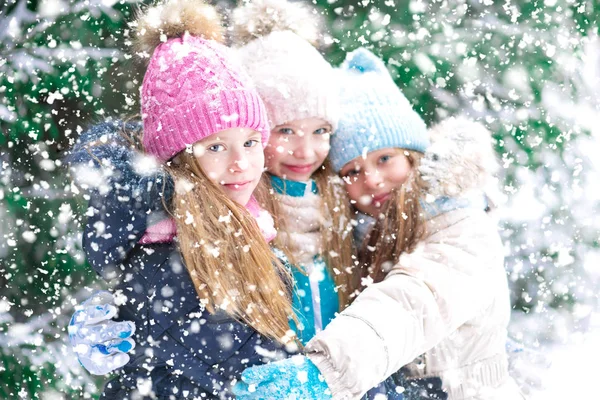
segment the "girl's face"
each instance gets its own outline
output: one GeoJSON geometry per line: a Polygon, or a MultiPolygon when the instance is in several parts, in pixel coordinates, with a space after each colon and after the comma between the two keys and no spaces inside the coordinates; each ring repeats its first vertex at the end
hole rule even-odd
{"type": "Polygon", "coordinates": [[[312,175],[324,162],[330,149],[330,137],[332,128],[330,124],[320,118],[307,118],[289,122],[285,124],[276,126],[272,131],[268,144],[264,151],[266,158],[266,165],[269,172],[281,178],[297,181],[308,181],[312,175]]]}
{"type": "Polygon", "coordinates": [[[202,169],[213,182],[221,187],[228,197],[242,206],[246,205],[260,180],[264,166],[264,157],[260,133],[248,128],[231,128],[214,134],[195,143],[193,147],[194,155],[202,169]]]}
{"type": "Polygon", "coordinates": [[[402,149],[392,148],[385,148],[368,153],[365,157],[358,157],[346,164],[342,169],[340,173],[345,183],[345,187],[350,199],[355,201],[356,208],[362,212],[374,216],[378,215],[381,208],[391,196],[392,191],[399,188],[407,180],[412,168],[406,153],[402,149]]]}

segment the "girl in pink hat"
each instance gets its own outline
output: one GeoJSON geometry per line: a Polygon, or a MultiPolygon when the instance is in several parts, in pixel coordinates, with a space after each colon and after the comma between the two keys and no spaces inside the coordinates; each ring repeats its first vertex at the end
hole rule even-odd
{"type": "MultiPolygon", "coordinates": [[[[116,289],[119,314],[117,325],[112,325],[114,337],[104,323],[117,312],[100,294],[74,314],[68,331],[82,365],[99,375],[124,365],[117,377],[106,384],[102,398],[218,398],[229,395],[229,381],[238,377],[246,367],[289,355],[298,348],[288,322],[296,319],[291,300],[291,269],[272,252],[269,242],[275,237],[272,217],[258,205],[267,202],[268,191],[261,178],[264,166],[264,147],[270,136],[265,107],[251,81],[220,42],[222,32],[214,9],[199,2],[181,2],[177,16],[161,6],[149,9],[136,25],[140,43],[139,54],[150,57],[141,90],[142,136],[143,155],[134,156],[113,122],[88,130],[70,157],[81,187],[89,188],[90,206],[82,244],[91,266],[116,289]],[[163,202],[149,202],[147,198],[159,198],[157,192],[163,196],[163,202]],[[199,18],[192,24],[180,17],[199,18]]],[[[136,124],[116,124],[130,131],[141,132],[136,124]]]]}

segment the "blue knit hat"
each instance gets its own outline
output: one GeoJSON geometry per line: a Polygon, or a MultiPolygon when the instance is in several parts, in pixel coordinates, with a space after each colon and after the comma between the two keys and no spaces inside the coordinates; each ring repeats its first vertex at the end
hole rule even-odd
{"type": "Polygon", "coordinates": [[[360,48],[348,54],[345,61],[337,70],[341,88],[340,96],[341,106],[341,117],[336,132],[331,138],[330,160],[335,171],[339,172],[345,164],[366,152],[393,147],[424,152],[429,144],[427,129],[423,120],[412,108],[409,102],[401,92],[394,82],[382,60],[366,49],[360,48]]]}

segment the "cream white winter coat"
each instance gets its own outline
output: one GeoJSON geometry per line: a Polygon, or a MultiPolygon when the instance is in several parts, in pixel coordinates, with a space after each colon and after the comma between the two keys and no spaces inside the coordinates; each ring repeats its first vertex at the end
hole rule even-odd
{"type": "Polygon", "coordinates": [[[508,288],[504,266],[503,248],[495,223],[483,210],[469,209],[458,209],[438,216],[428,222],[428,237],[421,242],[413,253],[403,255],[384,280],[369,287],[322,332],[318,334],[306,347],[307,355],[319,368],[336,399],[358,399],[368,390],[405,365],[410,364],[411,374],[416,377],[440,376],[451,400],[472,399],[508,400],[521,398],[518,390],[509,377],[505,348],[510,311],[508,288]]]}
{"type": "MultiPolygon", "coordinates": [[[[319,368],[336,399],[358,399],[368,390],[405,365],[413,377],[439,376],[451,400],[510,400],[523,398],[508,373],[508,366],[505,348],[510,314],[509,292],[504,265],[504,251],[495,221],[480,206],[446,210],[427,221],[427,235],[412,253],[403,254],[383,281],[370,286],[322,332],[318,334],[306,346],[307,355],[319,368]]],[[[430,185],[423,194],[424,199],[465,198],[484,191],[490,195],[496,164],[489,131],[480,124],[461,118],[451,118],[430,129],[431,145],[420,162],[419,175],[430,185]]]]}

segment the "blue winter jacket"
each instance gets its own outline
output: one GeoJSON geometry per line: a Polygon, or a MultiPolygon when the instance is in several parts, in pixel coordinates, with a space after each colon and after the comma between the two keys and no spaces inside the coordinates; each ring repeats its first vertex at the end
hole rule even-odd
{"type": "Polygon", "coordinates": [[[120,135],[119,130],[135,131],[141,129],[140,123],[125,124],[117,122],[101,124],[84,133],[67,159],[83,175],[93,169],[97,171],[110,171],[103,184],[89,189],[90,198],[83,238],[83,245],[89,264],[117,291],[121,291],[129,300],[119,309],[119,320],[131,320],[136,324],[135,340],[137,345],[131,360],[116,377],[105,384],[102,399],[153,398],[163,399],[212,398],[231,398],[229,382],[250,366],[289,356],[276,342],[263,337],[251,328],[222,312],[211,314],[203,310],[191,279],[175,244],[167,242],[141,246],[138,242],[153,219],[165,218],[161,196],[169,198],[172,191],[172,182],[162,173],[137,174],[131,164],[134,151],[120,135]],[[147,393],[150,387],[155,397],[147,393]]]}

